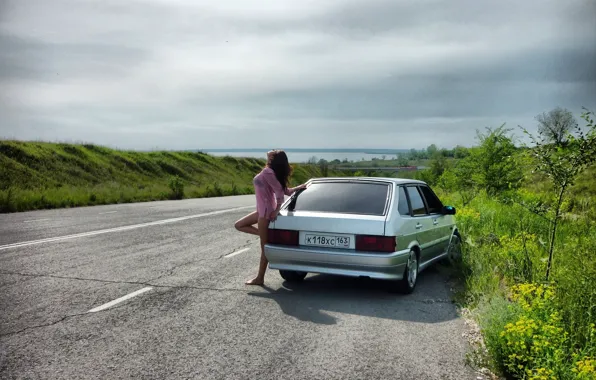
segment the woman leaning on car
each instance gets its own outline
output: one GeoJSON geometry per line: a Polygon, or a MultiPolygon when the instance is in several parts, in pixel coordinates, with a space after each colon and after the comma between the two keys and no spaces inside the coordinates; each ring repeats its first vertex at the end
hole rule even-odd
{"type": "Polygon", "coordinates": [[[248,285],[264,285],[264,278],[268,263],[264,253],[264,247],[267,242],[268,227],[270,222],[276,220],[278,214],[281,206],[284,200],[284,195],[292,195],[295,191],[307,187],[304,184],[293,188],[288,188],[288,183],[292,170],[285,152],[281,150],[275,150],[267,153],[267,163],[261,172],[254,177],[253,182],[256,198],[256,210],[242,218],[235,223],[235,228],[239,231],[259,236],[261,245],[260,263],[257,276],[245,283],[248,285]]]}

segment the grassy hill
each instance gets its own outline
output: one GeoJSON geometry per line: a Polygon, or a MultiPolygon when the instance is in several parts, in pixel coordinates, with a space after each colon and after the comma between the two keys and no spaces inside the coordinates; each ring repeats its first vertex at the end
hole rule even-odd
{"type": "MultiPolygon", "coordinates": [[[[121,151],[90,144],[85,145],[10,141],[0,141],[0,212],[9,212],[39,209],[184,198],[192,198],[247,194],[252,193],[252,177],[264,167],[265,161],[252,158],[214,157],[203,153],[159,151],[152,152],[121,151]]],[[[296,164],[291,182],[297,184],[322,174],[317,166],[296,164]]],[[[336,175],[340,172],[330,172],[329,175],[336,175]]]]}

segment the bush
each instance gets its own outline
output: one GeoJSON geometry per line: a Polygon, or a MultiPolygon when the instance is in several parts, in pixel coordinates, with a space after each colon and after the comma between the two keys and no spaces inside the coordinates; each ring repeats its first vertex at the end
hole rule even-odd
{"type": "Polygon", "coordinates": [[[465,158],[461,159],[453,168],[449,168],[444,158],[438,157],[431,162],[431,169],[424,174],[426,182],[430,181],[433,184],[437,183],[442,187],[449,190],[458,192],[462,198],[464,205],[468,203],[477,195],[479,191],[483,191],[492,196],[500,196],[512,190],[520,187],[523,178],[518,150],[514,145],[513,136],[508,135],[509,130],[503,125],[495,129],[487,128],[487,132],[483,134],[478,131],[476,136],[481,145],[467,150],[465,158]]]}
{"type": "Polygon", "coordinates": [[[12,212],[16,210],[14,203],[14,191],[12,187],[9,187],[6,191],[1,191],[0,195],[2,196],[2,200],[0,204],[0,211],[3,212],[12,212]]]}
{"type": "MultiPolygon", "coordinates": [[[[528,379],[552,378],[561,379],[591,379],[596,352],[595,326],[596,320],[596,278],[596,224],[595,220],[562,220],[556,245],[558,250],[565,253],[553,268],[551,283],[537,283],[542,279],[547,265],[549,220],[528,210],[516,203],[505,204],[482,193],[466,206],[457,208],[456,221],[464,238],[462,272],[465,279],[468,306],[477,307],[481,315],[480,321],[487,346],[495,368],[513,378],[528,379]]],[[[539,204],[540,197],[522,191],[521,196],[539,204]]],[[[441,198],[451,200],[455,194],[448,193],[441,198]]]]}
{"type": "Polygon", "coordinates": [[[184,185],[181,179],[177,176],[176,176],[171,179],[169,183],[169,187],[171,191],[171,199],[178,200],[179,200],[184,198],[184,185]]]}
{"type": "Polygon", "coordinates": [[[570,333],[555,300],[559,297],[555,288],[540,284],[524,283],[512,287],[510,297],[512,303],[504,308],[502,302],[498,308],[489,309],[489,317],[484,320],[486,345],[499,367],[506,375],[521,379],[593,379],[596,374],[594,367],[596,363],[596,330],[593,324],[589,325],[591,339],[582,346],[576,346],[570,338],[570,333]]]}
{"type": "Polygon", "coordinates": [[[215,197],[218,197],[223,195],[224,193],[222,189],[218,183],[216,181],[213,186],[213,192],[215,197]]]}
{"type": "Polygon", "coordinates": [[[431,161],[429,170],[431,175],[431,185],[436,184],[439,179],[443,174],[449,167],[446,157],[439,153],[435,153],[431,161]]]}

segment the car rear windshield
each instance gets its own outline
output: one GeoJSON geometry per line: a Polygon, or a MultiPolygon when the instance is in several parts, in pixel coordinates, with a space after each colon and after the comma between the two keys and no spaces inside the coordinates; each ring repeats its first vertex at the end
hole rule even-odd
{"type": "Polygon", "coordinates": [[[335,213],[370,215],[384,215],[388,196],[389,188],[388,184],[368,182],[361,183],[347,182],[324,182],[312,184],[296,198],[293,210],[298,211],[326,212],[335,213]]]}

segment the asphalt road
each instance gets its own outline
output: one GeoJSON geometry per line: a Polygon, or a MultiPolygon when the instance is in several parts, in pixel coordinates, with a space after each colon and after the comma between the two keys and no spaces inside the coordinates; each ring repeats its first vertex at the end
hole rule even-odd
{"type": "Polygon", "coordinates": [[[233,230],[233,222],[249,211],[254,202],[253,196],[118,205],[0,215],[0,375],[2,379],[191,379],[477,379],[477,375],[464,363],[468,346],[462,335],[466,327],[451,301],[446,278],[433,268],[421,274],[415,294],[406,296],[387,293],[382,282],[310,274],[299,286],[285,283],[276,271],[268,271],[265,287],[244,287],[244,281],[256,273],[258,262],[258,240],[233,230]],[[115,304],[109,303],[127,295],[131,297],[115,304]]]}

